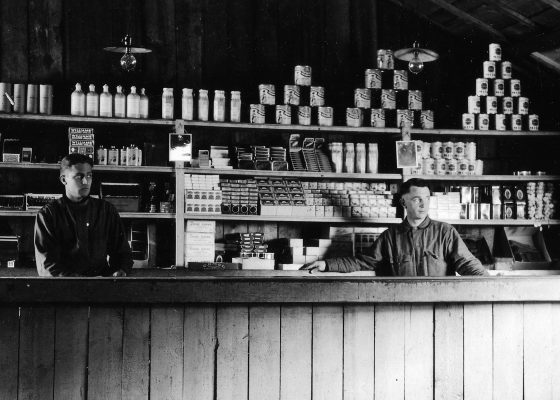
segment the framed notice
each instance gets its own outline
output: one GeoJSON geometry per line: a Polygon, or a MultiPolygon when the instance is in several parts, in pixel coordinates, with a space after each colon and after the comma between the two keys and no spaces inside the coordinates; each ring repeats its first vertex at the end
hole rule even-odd
{"type": "Polygon", "coordinates": [[[192,158],[192,135],[188,133],[178,134],[180,133],[169,133],[169,161],[177,161],[190,162],[192,158]]]}
{"type": "Polygon", "coordinates": [[[417,156],[416,141],[396,141],[396,150],[397,168],[417,168],[417,156]]]}

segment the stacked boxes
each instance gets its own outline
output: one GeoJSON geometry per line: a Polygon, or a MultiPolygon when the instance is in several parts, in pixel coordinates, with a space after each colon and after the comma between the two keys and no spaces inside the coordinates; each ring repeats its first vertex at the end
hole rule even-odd
{"type": "Polygon", "coordinates": [[[243,179],[239,180],[231,179],[220,179],[220,185],[222,191],[221,214],[228,214],[258,215],[258,200],[257,181],[254,179],[243,179]]]}
{"type": "Polygon", "coordinates": [[[242,264],[242,269],[249,269],[253,270],[258,269],[274,269],[275,264],[274,257],[274,253],[268,253],[267,250],[268,246],[264,242],[264,233],[260,232],[252,232],[238,234],[237,240],[239,248],[239,257],[233,257],[232,262],[242,264]]]}
{"type": "Polygon", "coordinates": [[[461,209],[461,200],[459,192],[450,192],[446,193],[440,192],[434,192],[430,198],[430,206],[429,213],[431,218],[438,219],[460,219],[461,209]]]}
{"type": "Polygon", "coordinates": [[[260,211],[261,215],[276,216],[300,216],[309,215],[307,212],[302,184],[299,180],[286,178],[285,179],[277,178],[263,178],[257,179],[258,193],[260,201],[260,211]]]}
{"type": "Polygon", "coordinates": [[[213,262],[215,255],[215,231],[216,221],[187,220],[187,223],[185,235],[185,266],[190,262],[213,262]]]}
{"type": "Polygon", "coordinates": [[[219,175],[207,175],[185,174],[185,212],[188,213],[213,214],[221,214],[222,194],[219,185],[219,175]]]}

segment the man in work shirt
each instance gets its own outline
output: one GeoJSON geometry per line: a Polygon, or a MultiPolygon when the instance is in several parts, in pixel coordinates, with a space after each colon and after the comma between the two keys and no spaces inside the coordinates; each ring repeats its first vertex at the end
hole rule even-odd
{"type": "Polygon", "coordinates": [[[401,187],[401,204],[406,209],[407,215],[404,221],[400,225],[392,226],[382,233],[371,249],[371,254],[352,257],[333,258],[304,265],[302,269],[313,271],[351,272],[361,270],[374,270],[378,276],[453,276],[456,272],[460,275],[489,275],[477,258],[472,255],[454,227],[446,223],[433,220],[428,217],[430,192],[426,181],[418,178],[413,178],[404,183],[401,187]]]}
{"type": "Polygon", "coordinates": [[[35,226],[35,254],[38,273],[42,276],[125,276],[133,266],[132,254],[119,215],[114,206],[107,201],[89,196],[92,182],[92,161],[88,156],[81,154],[70,154],[61,160],[60,173],[60,180],[65,187],[65,194],[61,198],[46,205],[37,214],[35,226]]]}

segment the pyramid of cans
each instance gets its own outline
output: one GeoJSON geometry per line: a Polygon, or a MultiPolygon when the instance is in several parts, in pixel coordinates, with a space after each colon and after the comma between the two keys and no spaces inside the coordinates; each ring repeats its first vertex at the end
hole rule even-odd
{"type": "Polygon", "coordinates": [[[502,52],[500,44],[493,43],[489,44],[489,60],[483,62],[483,78],[476,78],[476,88],[475,95],[468,96],[468,112],[462,115],[462,127],[466,130],[496,130],[500,131],[509,130],[519,131],[524,130],[539,131],[539,116],[535,114],[529,114],[529,98],[522,96],[520,80],[512,78],[512,65],[510,61],[502,61],[502,52]]]}
{"type": "Polygon", "coordinates": [[[377,55],[377,68],[365,70],[365,88],[357,88],[354,92],[354,107],[346,109],[346,125],[354,127],[369,126],[378,128],[412,126],[424,129],[434,129],[434,110],[424,110],[422,91],[418,90],[409,90],[408,72],[404,70],[395,70],[393,52],[385,49],[379,49],[377,55]]]}
{"type": "Polygon", "coordinates": [[[277,104],[276,87],[272,84],[259,84],[259,104],[250,104],[250,122],[255,124],[274,123],[285,125],[297,124],[302,125],[306,125],[317,124],[321,126],[332,126],[334,113],[333,108],[325,105],[325,88],[321,86],[312,86],[312,70],[311,66],[303,66],[299,65],[294,67],[294,84],[288,84],[284,85],[283,97],[283,104],[277,104]]]}
{"type": "Polygon", "coordinates": [[[426,142],[416,139],[418,167],[411,169],[411,174],[438,175],[483,175],[483,161],[476,158],[476,142],[455,142],[451,141],[443,142],[426,142]]]}

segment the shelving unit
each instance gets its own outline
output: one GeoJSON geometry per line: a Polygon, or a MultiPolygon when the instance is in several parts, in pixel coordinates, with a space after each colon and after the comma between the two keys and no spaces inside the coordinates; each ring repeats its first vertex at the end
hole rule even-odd
{"type": "MultiPolygon", "coordinates": [[[[127,219],[175,219],[175,213],[158,213],[136,212],[120,212],[119,214],[122,218],[127,219]]],[[[35,217],[38,211],[32,210],[0,210],[0,217],[35,217]]]]}
{"type": "Polygon", "coordinates": [[[506,138],[511,137],[560,137],[560,132],[556,131],[513,131],[509,130],[505,131],[487,130],[471,130],[449,129],[411,129],[411,134],[421,136],[425,135],[428,136],[468,136],[491,137],[502,137],[506,138]]]}
{"type": "Polygon", "coordinates": [[[516,175],[470,175],[466,176],[462,175],[403,175],[403,180],[405,181],[411,178],[419,178],[431,181],[450,181],[483,182],[519,182],[542,181],[560,181],[560,175],[526,175],[522,176],[516,175]]]}

